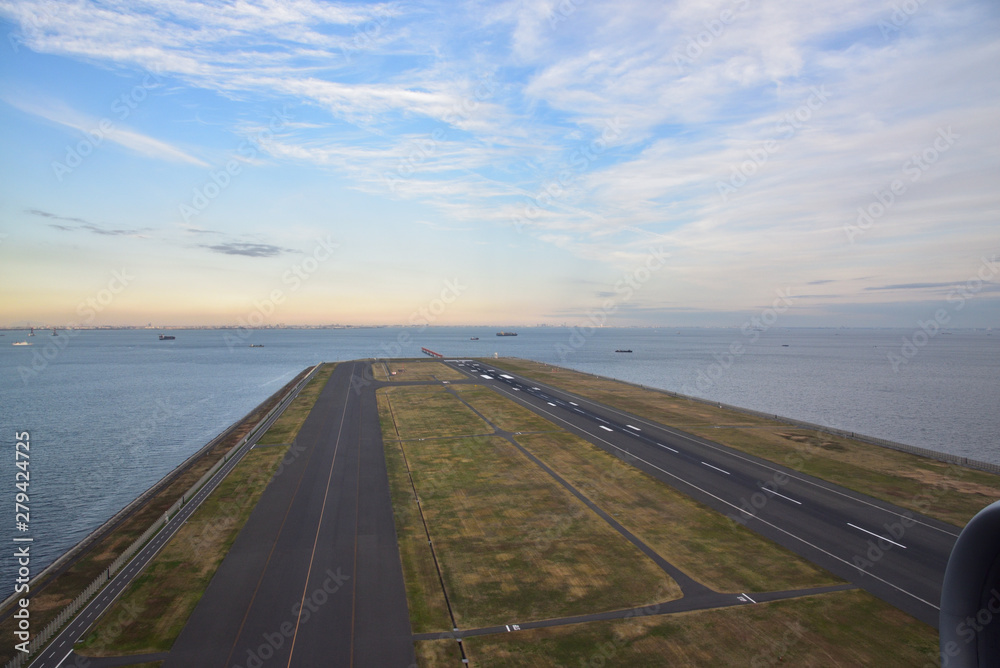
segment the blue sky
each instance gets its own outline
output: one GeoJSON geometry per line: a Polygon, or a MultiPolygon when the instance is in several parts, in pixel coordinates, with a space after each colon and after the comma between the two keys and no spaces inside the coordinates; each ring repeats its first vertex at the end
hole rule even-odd
{"type": "Polygon", "coordinates": [[[729,2],[433,2],[407,3],[122,1],[0,0],[0,138],[3,148],[0,176],[0,325],[146,324],[557,324],[738,326],[783,300],[778,324],[793,326],[914,326],[943,310],[951,327],[1000,325],[1000,122],[1000,7],[994,1],[787,3],[729,2]]]}

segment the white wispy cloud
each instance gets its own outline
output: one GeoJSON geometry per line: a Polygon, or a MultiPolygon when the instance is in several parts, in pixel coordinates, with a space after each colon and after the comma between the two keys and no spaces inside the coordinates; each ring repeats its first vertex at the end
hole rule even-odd
{"type": "MultiPolygon", "coordinates": [[[[924,4],[898,24],[893,5],[850,0],[823,9],[811,4],[626,0],[617,3],[541,2],[378,4],[260,0],[218,5],[185,0],[115,4],[45,0],[0,1],[0,14],[17,23],[25,47],[114,67],[144,68],[232,99],[292,100],[309,112],[259,144],[271,159],[335,170],[363,192],[429,204],[457,226],[505,226],[589,260],[629,266],[653,241],[671,246],[669,281],[705,287],[720,304],[768,292],[778,283],[857,279],[907,284],[923,273],[948,281],[963,270],[971,249],[1000,242],[993,228],[1000,198],[991,182],[1000,136],[995,119],[1000,100],[998,9],[989,1],[924,4]],[[959,137],[859,236],[844,231],[895,179],[906,179],[905,162],[933,146],[939,130],[951,128],[959,137]],[[622,125],[609,139],[608,124],[622,125]]],[[[205,164],[175,146],[122,129],[115,142],[160,158],[205,164]]],[[[55,112],[21,102],[19,108],[80,131],[91,121],[62,110],[55,112]]],[[[863,281],[850,288],[858,296],[868,284],[863,281]]]]}
{"type": "Polygon", "coordinates": [[[95,118],[74,110],[62,102],[49,99],[44,101],[28,99],[24,96],[16,96],[8,92],[0,97],[6,103],[24,112],[77,131],[96,144],[106,140],[147,157],[208,167],[208,163],[168,143],[122,126],[118,122],[108,118],[95,118]]]}

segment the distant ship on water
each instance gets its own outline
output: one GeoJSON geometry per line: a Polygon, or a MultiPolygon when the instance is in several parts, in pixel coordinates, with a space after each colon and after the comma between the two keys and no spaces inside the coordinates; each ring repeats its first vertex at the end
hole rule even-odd
{"type": "Polygon", "coordinates": [[[517,332],[510,332],[503,331],[496,333],[496,336],[500,337],[501,336],[517,336],[517,332]]]}
{"type": "Polygon", "coordinates": [[[160,334],[158,339],[162,341],[167,340],[174,340],[176,337],[172,335],[168,335],[160,334]]]}

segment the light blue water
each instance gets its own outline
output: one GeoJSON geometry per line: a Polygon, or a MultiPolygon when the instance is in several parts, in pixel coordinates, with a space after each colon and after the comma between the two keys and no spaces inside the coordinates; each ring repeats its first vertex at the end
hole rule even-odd
{"type": "MultiPolygon", "coordinates": [[[[0,539],[10,545],[14,530],[14,433],[31,432],[30,535],[35,538],[33,568],[36,573],[234,421],[240,418],[307,366],[320,362],[384,356],[420,356],[421,345],[450,356],[517,356],[550,363],[978,459],[1000,463],[996,437],[1000,426],[1000,335],[962,330],[936,336],[896,371],[886,357],[889,351],[899,355],[906,330],[775,329],[760,333],[758,341],[733,329],[600,329],[583,332],[562,328],[522,328],[517,337],[496,337],[489,328],[382,328],[358,330],[261,330],[234,344],[232,331],[175,331],[176,341],[160,342],[152,331],[81,331],[54,337],[40,331],[30,347],[9,345],[24,336],[10,331],[0,338],[0,425],[7,454],[0,476],[0,539]],[[632,354],[615,354],[618,348],[634,350],[632,354]]],[[[13,587],[13,564],[9,557],[0,562],[0,588],[13,587]]]]}

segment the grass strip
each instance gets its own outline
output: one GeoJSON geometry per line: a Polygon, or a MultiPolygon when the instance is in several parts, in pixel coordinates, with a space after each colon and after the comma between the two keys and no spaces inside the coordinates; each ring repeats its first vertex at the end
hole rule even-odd
{"type": "Polygon", "coordinates": [[[522,375],[667,426],[671,426],[859,492],[961,527],[977,512],[1000,497],[1000,476],[862,442],[757,417],[621,382],[527,360],[507,358],[488,361],[495,366],[522,375]]]}
{"type": "MultiPolygon", "coordinates": [[[[640,617],[469,638],[464,643],[471,665],[483,668],[506,667],[554,668],[558,666],[628,666],[658,668],[664,666],[749,666],[758,667],[786,665],[807,668],[825,668],[829,666],[907,666],[938,665],[937,631],[860,590],[762,604],[661,616],[640,617]]],[[[419,664],[428,668],[453,664],[429,661],[419,664]]]]}
{"type": "MultiPolygon", "coordinates": [[[[197,480],[247,434],[308,371],[304,370],[281,389],[259,405],[220,442],[181,472],[119,525],[92,545],[62,573],[40,587],[31,591],[32,627],[42,629],[88,586],[155,521],[161,517],[197,480]]],[[[0,622],[0,637],[12,638],[15,627],[14,619],[9,617],[0,622]]],[[[5,663],[14,657],[13,643],[0,645],[0,662],[5,663]]]]}
{"type": "Polygon", "coordinates": [[[517,436],[518,442],[545,463],[667,560],[698,581],[717,591],[733,592],[774,591],[837,584],[841,580],[792,552],[736,523],[631,465],[626,455],[616,457],[574,435],[564,432],[517,436]]]}
{"type": "Polygon", "coordinates": [[[323,364],[316,374],[261,438],[258,442],[263,445],[291,444],[297,436],[302,426],[337,365],[333,364],[323,364]]]}
{"type": "Polygon", "coordinates": [[[390,492],[407,595],[412,629],[414,633],[447,631],[452,629],[447,607],[419,513],[419,508],[411,488],[401,445],[395,435],[388,398],[384,392],[377,395],[382,429],[387,471],[390,483],[390,492]]]}
{"type": "MultiPolygon", "coordinates": [[[[487,436],[405,442],[404,447],[424,515],[428,523],[457,622],[463,628],[632,607],[678,598],[679,586],[642,553],[503,438],[487,436]],[[552,528],[563,526],[571,539],[551,540],[552,528]]],[[[387,441],[395,435],[400,415],[423,409],[445,433],[460,430],[462,424],[479,430],[483,427],[467,424],[462,411],[450,411],[443,404],[448,401],[474,416],[457,398],[444,392],[435,397],[444,413],[428,408],[426,388],[394,388],[389,394],[392,410],[396,423],[383,433],[387,441]]],[[[410,609],[420,609],[425,603],[412,600],[410,609]]],[[[414,571],[417,565],[404,566],[404,573],[414,571]]],[[[399,477],[389,479],[395,487],[399,477]]]]}
{"type": "Polygon", "coordinates": [[[433,438],[493,433],[494,430],[466,406],[440,386],[389,387],[386,391],[393,405],[393,418],[396,431],[401,439],[408,440],[423,438],[433,438]]]}
{"type": "Polygon", "coordinates": [[[77,647],[78,653],[90,656],[124,656],[168,651],[202,596],[206,587],[256,504],[288,448],[284,446],[251,450],[172,538],[77,647]]]}
{"type": "Polygon", "coordinates": [[[438,361],[430,360],[392,360],[386,362],[390,372],[389,380],[397,382],[406,381],[412,382],[435,381],[448,381],[463,380],[468,377],[459,371],[438,361]]]}
{"type": "Polygon", "coordinates": [[[473,385],[454,385],[451,390],[458,392],[463,399],[473,405],[488,420],[501,429],[512,432],[545,431],[552,431],[562,429],[542,417],[485,387],[473,385]]]}

